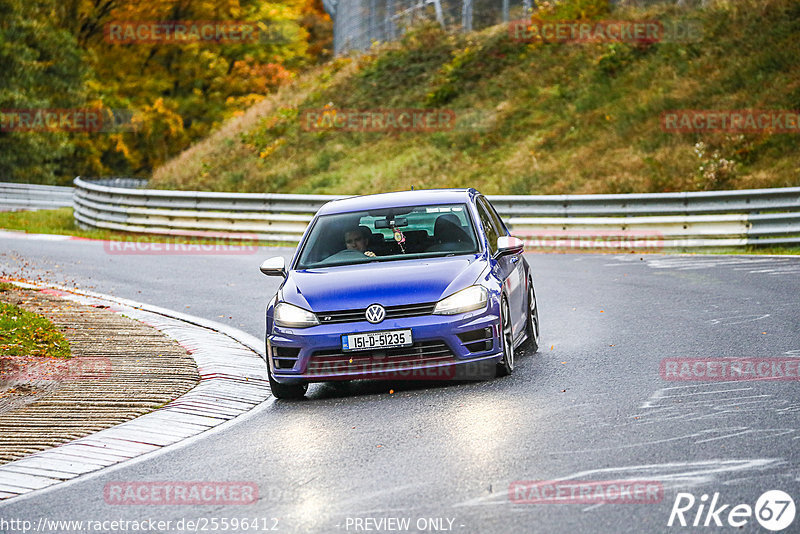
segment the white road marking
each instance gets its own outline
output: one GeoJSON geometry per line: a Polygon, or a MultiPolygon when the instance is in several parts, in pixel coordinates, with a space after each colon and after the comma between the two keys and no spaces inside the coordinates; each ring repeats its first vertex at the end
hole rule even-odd
{"type": "Polygon", "coordinates": [[[756,321],[767,318],[771,316],[771,314],[757,315],[759,314],[753,314],[751,315],[735,316],[720,318],[711,319],[706,321],[712,324],[721,324],[724,326],[736,325],[756,321]]]}
{"type": "Polygon", "coordinates": [[[629,266],[634,263],[645,263],[648,267],[656,269],[669,269],[683,271],[722,268],[727,268],[738,271],[745,271],[749,274],[763,274],[773,276],[800,274],[800,257],[790,256],[756,256],[752,257],[732,256],[686,255],[674,255],[669,257],[644,255],[635,257],[619,256],[613,258],[619,263],[608,263],[603,266],[629,266]]]}
{"type": "MultiPolygon", "coordinates": [[[[660,482],[664,489],[680,488],[684,491],[690,487],[723,482],[720,478],[725,475],[735,473],[767,470],[784,466],[785,460],[774,458],[754,458],[737,460],[717,459],[689,462],[674,462],[658,464],[647,464],[591,469],[570,474],[566,476],[548,479],[554,481],[587,480],[649,480],[660,482]]],[[[483,495],[454,504],[453,507],[470,506],[505,505],[513,504],[507,500],[507,492],[498,492],[487,495],[483,495]]],[[[499,487],[509,487],[509,482],[493,484],[499,487]]],[[[535,480],[536,476],[528,476],[527,480],[535,480]]]]}
{"type": "Polygon", "coordinates": [[[794,429],[748,429],[743,431],[708,439],[696,441],[695,444],[700,444],[729,438],[741,435],[757,433],[775,432],[768,437],[775,437],[792,433],[797,431],[794,429]]]}

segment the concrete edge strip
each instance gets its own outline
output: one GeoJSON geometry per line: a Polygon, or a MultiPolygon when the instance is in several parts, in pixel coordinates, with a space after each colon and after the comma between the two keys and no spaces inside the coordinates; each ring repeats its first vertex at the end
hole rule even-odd
{"type": "Polygon", "coordinates": [[[259,339],[234,328],[208,320],[161,308],[97,293],[49,285],[37,285],[9,281],[21,287],[45,290],[72,301],[91,306],[106,306],[112,311],[123,314],[155,328],[185,347],[197,364],[201,382],[188,392],[159,409],[115,426],[0,466],[0,501],[47,489],[90,473],[96,474],[118,464],[174,446],[230,422],[261,404],[271,396],[259,339]]]}
{"type": "Polygon", "coordinates": [[[56,241],[74,240],[77,237],[58,234],[31,234],[23,231],[0,229],[0,238],[19,239],[39,240],[56,241]]]}

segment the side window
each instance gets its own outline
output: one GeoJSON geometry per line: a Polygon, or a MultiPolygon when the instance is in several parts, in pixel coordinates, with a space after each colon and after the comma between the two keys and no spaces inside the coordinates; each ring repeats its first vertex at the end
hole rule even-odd
{"type": "Polygon", "coordinates": [[[493,254],[497,252],[497,241],[499,234],[492,217],[490,209],[487,207],[486,202],[481,196],[477,201],[477,207],[481,225],[488,240],[490,253],[493,254]]]}
{"type": "Polygon", "coordinates": [[[482,199],[489,208],[489,212],[496,227],[500,236],[508,235],[509,233],[506,227],[501,218],[492,204],[484,197],[480,198],[482,199]]]}

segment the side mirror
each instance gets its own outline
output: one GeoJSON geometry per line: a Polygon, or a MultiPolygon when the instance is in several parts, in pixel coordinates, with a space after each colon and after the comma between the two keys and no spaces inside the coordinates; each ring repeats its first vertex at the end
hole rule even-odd
{"type": "Polygon", "coordinates": [[[286,277],[287,275],[285,258],[281,257],[274,257],[264,261],[260,266],[260,271],[267,276],[277,276],[286,277]]]}
{"type": "Polygon", "coordinates": [[[497,241],[497,251],[493,257],[498,258],[509,255],[516,255],[522,253],[524,248],[524,243],[521,239],[511,236],[500,236],[497,241]]]}

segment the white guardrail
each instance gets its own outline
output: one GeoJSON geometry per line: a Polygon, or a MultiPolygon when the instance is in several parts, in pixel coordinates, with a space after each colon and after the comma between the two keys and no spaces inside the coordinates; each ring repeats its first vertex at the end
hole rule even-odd
{"type": "MultiPolygon", "coordinates": [[[[528,249],[600,249],[615,250],[724,248],[751,245],[800,245],[800,187],[752,190],[618,195],[488,196],[514,234],[524,239],[528,249]]],[[[309,195],[222,193],[144,189],[147,181],[123,178],[89,180],[78,177],[74,180],[75,188],[0,183],[0,206],[12,206],[16,209],[39,209],[73,205],[75,220],[79,226],[137,233],[243,240],[255,239],[296,244],[315,212],[326,202],[339,197],[331,195],[309,195]]]]}
{"type": "MultiPolygon", "coordinates": [[[[583,248],[588,249],[686,249],[756,245],[800,245],[800,187],[771,189],[649,194],[525,196],[488,196],[514,234],[524,239],[529,249],[583,248]]],[[[326,202],[339,197],[330,195],[307,195],[224,193],[138,189],[146,182],[126,179],[83,180],[75,178],[74,217],[80,226],[140,233],[234,239],[256,239],[297,244],[313,214],[326,202]]]]}
{"type": "Polygon", "coordinates": [[[0,211],[21,211],[45,209],[52,209],[72,206],[73,187],[39,185],[16,183],[0,183],[0,211]]]}

